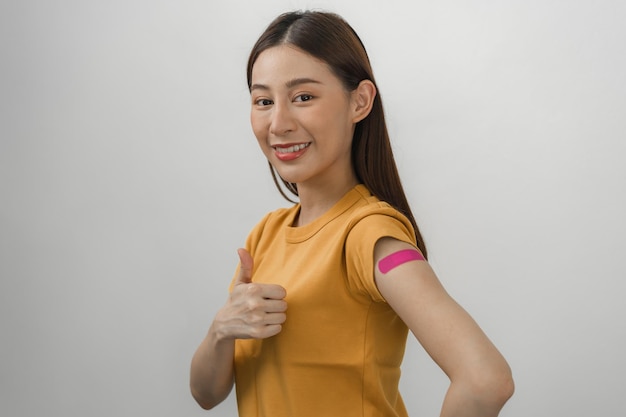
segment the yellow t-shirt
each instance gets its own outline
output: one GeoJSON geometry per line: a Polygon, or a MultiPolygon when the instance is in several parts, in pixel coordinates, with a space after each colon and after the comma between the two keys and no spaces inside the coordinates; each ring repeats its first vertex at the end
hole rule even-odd
{"type": "Polygon", "coordinates": [[[415,245],[415,235],[410,222],[399,212],[370,194],[365,186],[358,185],[344,196],[333,208],[310,224],[300,227],[291,227],[300,205],[271,212],[251,231],[246,244],[254,260],[253,282],[278,284],[286,288],[287,318],[279,335],[261,340],[236,340],[235,373],[238,407],[240,417],[296,417],[407,416],[406,410],[397,389],[408,330],[406,326],[385,301],[375,285],[373,252],[376,241],[382,237],[392,237],[415,245]]]}

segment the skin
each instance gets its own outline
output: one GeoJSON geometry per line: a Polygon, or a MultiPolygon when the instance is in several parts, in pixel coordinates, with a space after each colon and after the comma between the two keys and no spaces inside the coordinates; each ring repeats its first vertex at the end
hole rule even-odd
{"type": "MultiPolygon", "coordinates": [[[[354,91],[348,92],[326,64],[290,45],[281,45],[262,52],[253,66],[251,96],[251,124],[261,150],[285,180],[297,183],[302,210],[295,226],[305,225],[331,208],[343,195],[358,183],[351,163],[350,148],[355,124],[369,114],[376,92],[374,84],[365,79],[354,91]]],[[[442,417],[495,417],[513,392],[513,381],[508,364],[474,321],[447,293],[426,261],[412,261],[401,264],[384,274],[375,266],[375,279],[380,292],[451,381],[441,412],[442,417]]],[[[243,249],[239,249],[240,273],[225,304],[217,313],[206,336],[192,359],[190,384],[193,396],[202,407],[209,409],[223,401],[232,390],[234,378],[234,341],[238,339],[271,337],[279,333],[287,316],[286,291],[281,286],[253,282],[254,259],[243,249]]],[[[375,244],[375,264],[387,256],[402,249],[414,249],[410,244],[384,237],[375,244]]]]}
{"type": "Polygon", "coordinates": [[[326,64],[290,45],[283,45],[263,51],[255,63],[252,73],[251,96],[251,125],[263,153],[284,179],[297,184],[301,206],[301,210],[297,225],[306,224],[326,211],[358,182],[350,160],[351,143],[355,124],[369,114],[376,89],[370,81],[364,81],[353,92],[347,92],[340,81],[331,71],[326,64]],[[303,154],[296,159],[285,161],[278,158],[275,147],[309,144],[303,154]]]}
{"type": "Polygon", "coordinates": [[[211,409],[225,399],[232,389],[234,382],[234,343],[236,339],[265,338],[273,336],[279,333],[286,318],[287,305],[284,299],[286,295],[285,289],[278,285],[252,283],[253,259],[245,249],[238,249],[241,264],[240,271],[225,305],[217,313],[206,336],[194,354],[191,365],[190,384],[192,394],[200,406],[206,409],[211,409]]]}
{"type": "MultiPolygon", "coordinates": [[[[405,323],[427,352],[450,379],[451,383],[443,404],[441,416],[450,417],[497,416],[503,406],[513,393],[514,387],[511,371],[506,361],[467,312],[446,292],[429,264],[424,261],[412,261],[401,264],[384,274],[375,267],[375,278],[378,289],[388,303],[405,323]]],[[[402,249],[414,249],[411,245],[389,238],[383,238],[377,242],[375,249],[376,264],[385,257],[402,249]]]]}

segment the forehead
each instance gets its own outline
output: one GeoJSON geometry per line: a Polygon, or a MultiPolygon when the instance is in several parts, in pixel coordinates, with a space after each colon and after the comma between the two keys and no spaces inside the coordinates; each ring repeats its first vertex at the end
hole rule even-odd
{"type": "Polygon", "coordinates": [[[307,78],[316,80],[323,84],[341,84],[339,80],[332,72],[326,63],[319,59],[291,45],[280,45],[268,49],[262,52],[253,65],[251,77],[252,84],[261,84],[271,86],[276,86],[283,85],[296,78],[307,78]]]}

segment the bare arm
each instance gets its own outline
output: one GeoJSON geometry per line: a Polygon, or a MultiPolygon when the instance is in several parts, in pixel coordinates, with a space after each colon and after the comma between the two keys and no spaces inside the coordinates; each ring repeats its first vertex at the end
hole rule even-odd
{"type": "Polygon", "coordinates": [[[375,250],[375,279],[380,292],[390,305],[404,321],[428,353],[447,375],[451,382],[442,407],[441,417],[495,417],[513,393],[514,387],[511,371],[506,361],[468,313],[448,295],[427,262],[423,261],[412,261],[401,263],[384,273],[378,268],[378,262],[387,256],[400,250],[413,249],[409,244],[390,238],[383,238],[377,242],[375,250]]]}
{"type": "Polygon", "coordinates": [[[284,300],[286,294],[285,289],[277,285],[252,283],[253,260],[247,251],[240,249],[239,254],[241,261],[240,273],[226,304],[218,312],[206,336],[197,349],[192,359],[190,377],[190,386],[192,394],[200,406],[206,409],[213,408],[227,397],[232,389],[234,381],[234,345],[236,339],[267,338],[279,333],[286,318],[285,313],[287,306],[284,300]]]}
{"type": "Polygon", "coordinates": [[[206,336],[197,349],[192,359],[190,378],[190,387],[193,396],[201,407],[206,409],[210,409],[223,401],[229,394],[232,389],[234,382],[234,372],[233,368],[234,352],[234,339],[224,339],[217,335],[216,327],[214,322],[206,336]]]}

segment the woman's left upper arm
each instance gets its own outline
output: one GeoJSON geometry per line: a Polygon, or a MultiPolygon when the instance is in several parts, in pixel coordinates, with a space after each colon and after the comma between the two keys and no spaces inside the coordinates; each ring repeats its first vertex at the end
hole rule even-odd
{"type": "Polygon", "coordinates": [[[477,324],[469,315],[446,291],[428,263],[422,260],[413,260],[403,263],[398,261],[392,269],[383,268],[387,273],[380,272],[379,264],[380,260],[401,250],[415,249],[412,245],[392,238],[382,238],[376,244],[374,254],[374,273],[377,286],[382,296],[406,324],[427,352],[452,380],[456,374],[462,375],[500,366],[504,360],[477,324]]]}

